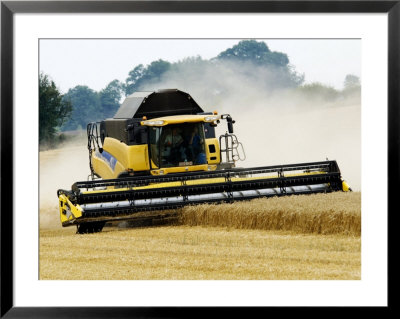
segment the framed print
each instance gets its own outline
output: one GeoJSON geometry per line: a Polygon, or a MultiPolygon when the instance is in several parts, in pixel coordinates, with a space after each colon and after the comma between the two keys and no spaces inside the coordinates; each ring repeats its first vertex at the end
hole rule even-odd
{"type": "Polygon", "coordinates": [[[368,306],[389,307],[388,238],[389,213],[397,209],[394,191],[398,179],[399,147],[398,111],[399,95],[399,27],[400,5],[398,1],[65,1],[1,1],[1,317],[53,317],[62,314],[80,317],[179,317],[195,311],[237,311],[270,311],[279,307],[331,307],[368,306]]]}

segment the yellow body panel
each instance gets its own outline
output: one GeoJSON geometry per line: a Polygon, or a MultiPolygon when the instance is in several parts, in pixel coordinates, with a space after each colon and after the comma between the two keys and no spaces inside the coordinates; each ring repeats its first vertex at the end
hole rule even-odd
{"type": "Polygon", "coordinates": [[[120,162],[117,162],[114,169],[114,175],[117,176],[121,173],[127,170],[126,169],[120,162]]]}
{"type": "Polygon", "coordinates": [[[207,138],[209,139],[205,139],[205,141],[206,155],[208,164],[219,164],[221,160],[220,157],[220,149],[219,145],[218,140],[217,138],[207,138]],[[211,153],[209,149],[209,145],[214,145],[215,147],[215,152],[213,153],[211,153]],[[210,158],[214,158],[215,156],[215,160],[210,158]]]}
{"type": "Polygon", "coordinates": [[[92,153],[92,160],[91,160],[94,171],[104,179],[113,179],[115,175],[114,172],[110,166],[102,159],[96,156],[94,150],[92,153]]]}
{"type": "Polygon", "coordinates": [[[154,169],[158,169],[158,166],[154,163],[152,159],[151,160],[151,167],[154,171],[154,169]]]}
{"type": "Polygon", "coordinates": [[[101,153],[98,157],[94,151],[92,154],[92,164],[95,172],[103,178],[108,179],[117,178],[120,173],[130,170],[137,171],[145,171],[150,169],[148,155],[148,145],[135,145],[129,146],[119,140],[109,137],[104,139],[103,149],[117,160],[113,168],[109,163],[101,157],[101,153]]]}
{"type": "Polygon", "coordinates": [[[180,173],[184,172],[201,171],[205,171],[209,170],[209,165],[205,164],[201,165],[193,165],[174,167],[169,167],[153,170],[151,172],[152,175],[163,175],[171,173],[180,173]]]}
{"type": "Polygon", "coordinates": [[[342,189],[345,193],[346,192],[352,191],[350,189],[350,186],[346,183],[348,182],[342,181],[342,189]]]}
{"type": "MultiPolygon", "coordinates": [[[[176,115],[174,116],[168,116],[156,118],[149,120],[150,121],[163,121],[163,123],[159,125],[154,125],[157,126],[163,126],[171,124],[191,123],[200,122],[205,122],[205,118],[211,116],[215,116],[213,115],[176,115]]],[[[141,124],[146,126],[145,122],[147,121],[142,121],[141,124]]]]}
{"type": "Polygon", "coordinates": [[[82,216],[82,209],[79,204],[75,205],[74,206],[64,194],[63,194],[59,196],[59,205],[60,217],[62,224],[72,223],[73,221],[82,216]]]}
{"type": "Polygon", "coordinates": [[[135,145],[129,146],[122,142],[116,139],[110,137],[106,137],[104,141],[103,149],[109,153],[117,159],[125,169],[132,169],[136,171],[150,170],[149,164],[148,155],[148,144],[140,145],[135,145]]]}

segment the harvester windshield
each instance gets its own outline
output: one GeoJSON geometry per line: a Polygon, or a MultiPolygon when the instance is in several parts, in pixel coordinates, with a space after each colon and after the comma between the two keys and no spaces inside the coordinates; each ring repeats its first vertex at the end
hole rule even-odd
{"type": "Polygon", "coordinates": [[[161,127],[150,127],[150,142],[151,158],[153,162],[158,168],[207,164],[206,159],[203,123],[199,122],[193,123],[173,124],[161,127]]]}

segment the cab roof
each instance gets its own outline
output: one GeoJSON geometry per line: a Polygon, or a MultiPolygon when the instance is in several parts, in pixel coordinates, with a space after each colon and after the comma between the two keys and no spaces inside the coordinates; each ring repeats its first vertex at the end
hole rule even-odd
{"type": "Polygon", "coordinates": [[[166,116],[179,115],[192,115],[204,112],[203,110],[188,93],[175,89],[165,89],[167,90],[150,91],[136,92],[128,96],[121,105],[114,117],[114,119],[123,119],[142,118],[145,116],[150,119],[166,116]]]}

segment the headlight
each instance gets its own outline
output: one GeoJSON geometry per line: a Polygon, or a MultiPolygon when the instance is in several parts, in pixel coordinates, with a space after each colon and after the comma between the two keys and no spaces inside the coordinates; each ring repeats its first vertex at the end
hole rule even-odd
{"type": "Polygon", "coordinates": [[[141,124],[147,126],[161,126],[165,123],[164,122],[163,120],[156,120],[154,121],[151,120],[147,121],[142,121],[141,124]]]}
{"type": "Polygon", "coordinates": [[[208,116],[204,117],[204,121],[207,122],[213,122],[220,119],[220,116],[216,116],[214,115],[212,116],[208,116]]]}

